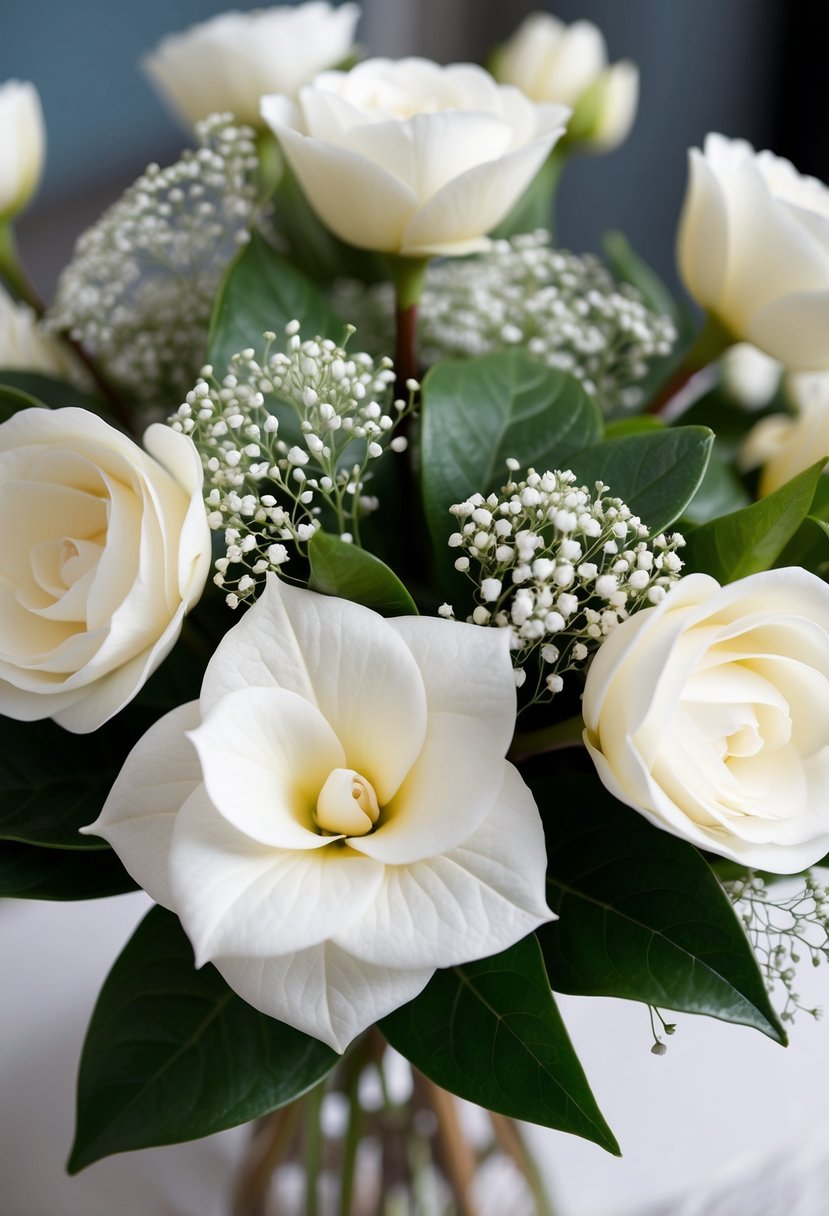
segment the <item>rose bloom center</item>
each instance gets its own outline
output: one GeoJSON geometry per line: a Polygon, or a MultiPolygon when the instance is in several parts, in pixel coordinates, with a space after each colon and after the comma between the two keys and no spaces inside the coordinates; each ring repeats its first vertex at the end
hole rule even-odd
{"type": "Polygon", "coordinates": [[[379,819],[380,810],[376,793],[371,783],[354,769],[336,768],[331,771],[318,795],[314,819],[321,832],[338,836],[363,836],[371,831],[379,819]]]}

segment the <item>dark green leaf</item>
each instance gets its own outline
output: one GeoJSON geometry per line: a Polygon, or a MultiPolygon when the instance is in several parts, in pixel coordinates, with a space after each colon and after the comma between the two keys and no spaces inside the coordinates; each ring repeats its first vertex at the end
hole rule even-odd
{"type": "Polygon", "coordinates": [[[705,428],[679,426],[612,439],[575,454],[567,461],[580,481],[590,485],[598,479],[608,485],[610,494],[621,498],[636,515],[656,534],[680,517],[699,488],[706,470],[713,442],[713,434],[705,428]]]}
{"type": "Polygon", "coordinates": [[[208,361],[213,365],[217,376],[222,377],[233,355],[249,347],[261,353],[264,332],[273,331],[277,336],[276,350],[284,346],[286,324],[293,320],[300,321],[302,338],[322,336],[340,340],[344,331],[343,322],[337,317],[317,287],[289,262],[283,258],[258,234],[254,233],[249,242],[230,267],[216,301],[208,344],[208,361]]]}
{"type": "Polygon", "coordinates": [[[829,523],[808,515],[802,522],[794,535],[784,548],[775,562],[774,567],[800,566],[821,577],[825,577],[829,571],[829,523]]]}
{"type": "Polygon", "coordinates": [[[809,514],[816,519],[829,522],[829,475],[821,477],[816,486],[809,514]]]}
{"type": "Polygon", "coordinates": [[[314,590],[362,604],[388,616],[417,614],[417,609],[412,598],[399,578],[378,558],[362,548],[319,530],[308,544],[308,556],[311,569],[310,588],[314,590]]]}
{"type": "Polygon", "coordinates": [[[96,414],[107,413],[106,404],[92,394],[53,377],[31,372],[7,371],[0,369],[0,385],[15,388],[31,396],[38,404],[53,408],[60,408],[74,406],[85,408],[96,414]]]}
{"type": "Polygon", "coordinates": [[[0,384],[0,423],[7,420],[17,413],[28,408],[43,407],[43,403],[29,393],[21,389],[4,384],[0,384]]]}
{"type": "Polygon", "coordinates": [[[544,820],[548,849],[548,902],[561,918],[538,932],[553,988],[566,993],[622,997],[754,1027],[782,1044],[786,1034],[772,1007],[748,940],[729,900],[699,852],[689,844],[651,825],[640,815],[616,801],[594,777],[559,774],[552,780],[531,783],[544,820]]]}
{"type": "Polygon", "coordinates": [[[438,1085],[466,1099],[503,1114],[580,1135],[618,1155],[618,1146],[597,1106],[554,1001],[536,939],[532,935],[496,957],[437,972],[420,996],[379,1023],[389,1043],[438,1085]]]}
{"type": "Polygon", "coordinates": [[[175,916],[157,907],[148,914],[116,962],[103,987],[88,1030],[80,1066],[76,1138],[68,1168],[72,1174],[99,1159],[114,1153],[195,1139],[255,1119],[299,1097],[328,1073],[339,1057],[324,1044],[256,1011],[233,993],[212,965],[194,969],[192,950],[175,916]]]}
{"type": "Polygon", "coordinates": [[[614,439],[636,434],[651,433],[664,430],[665,424],[662,419],[654,415],[642,414],[617,418],[606,425],[604,437],[607,440],[614,439]]]}
{"type": "Polygon", "coordinates": [[[64,901],[107,897],[136,889],[136,885],[123,868],[115,853],[107,847],[104,851],[88,852],[35,847],[29,845],[0,841],[0,898],[13,898],[64,901]]]}
{"type": "Polygon", "coordinates": [[[824,458],[771,494],[743,509],[710,521],[688,534],[682,555],[686,571],[705,571],[724,583],[770,568],[794,535],[809,512],[816,486],[822,469],[827,462],[824,458]]]}
{"type": "Polygon", "coordinates": [[[70,733],[49,720],[23,722],[0,717],[0,839],[51,848],[90,851],[108,848],[100,837],[79,835],[79,828],[95,821],[129,751],[149,726],[164,712],[198,696],[207,655],[195,655],[185,642],[192,627],[187,621],[183,638],[129,706],[97,731],[80,735],[70,733]]]}
{"type": "Polygon", "coordinates": [[[547,369],[522,351],[512,350],[472,359],[440,362],[427,374],[423,387],[422,422],[422,477],[425,511],[436,552],[443,558],[447,539],[456,526],[448,508],[476,491],[485,494],[500,488],[508,478],[505,461],[515,457],[522,469],[532,466],[540,471],[568,468],[572,454],[596,442],[603,431],[596,406],[578,382],[564,372],[547,369]]]}

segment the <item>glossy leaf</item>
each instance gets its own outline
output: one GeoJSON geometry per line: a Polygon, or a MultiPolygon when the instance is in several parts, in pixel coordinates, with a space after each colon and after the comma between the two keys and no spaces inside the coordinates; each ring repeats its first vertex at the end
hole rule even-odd
{"type": "Polygon", "coordinates": [[[825,578],[829,570],[829,523],[810,515],[805,518],[791,539],[784,548],[774,563],[775,567],[800,566],[821,577],[825,578]]]}
{"type": "Polygon", "coordinates": [[[700,853],[691,845],[655,827],[606,792],[595,776],[557,775],[554,781],[531,783],[544,821],[548,850],[548,902],[561,918],[538,932],[553,989],[566,993],[623,997],[670,1009],[703,1014],[752,1027],[785,1044],[785,1032],[771,1005],[756,960],[731,903],[700,853]]]}
{"type": "Polygon", "coordinates": [[[567,461],[581,482],[591,486],[598,479],[608,485],[610,494],[621,498],[652,531],[658,533],[679,518],[701,485],[707,466],[713,442],[713,434],[705,428],[680,426],[614,438],[575,454],[567,461]]]}
{"type": "Polygon", "coordinates": [[[199,1138],[257,1118],[299,1097],[327,1074],[339,1057],[326,1045],[256,1011],[234,994],[211,964],[195,970],[191,947],[176,917],[157,907],[148,914],[116,962],[103,987],[88,1030],[80,1066],[76,1138],[68,1168],[72,1174],[103,1157],[115,1153],[199,1138]]]}
{"type": "Polygon", "coordinates": [[[0,841],[0,898],[9,898],[63,901],[108,897],[137,889],[136,885],[123,868],[115,853],[108,847],[101,851],[80,851],[35,847],[30,845],[0,841]]]}
{"type": "Polygon", "coordinates": [[[390,1044],[438,1085],[466,1099],[503,1114],[577,1134],[617,1154],[618,1146],[597,1106],[554,1001],[536,939],[532,935],[496,957],[437,972],[420,996],[379,1023],[390,1044]]]}
{"type": "Polygon", "coordinates": [[[687,571],[703,571],[712,575],[722,583],[727,583],[771,567],[794,535],[809,512],[817,483],[826,462],[824,458],[771,494],[743,509],[710,521],[687,535],[682,557],[687,571]]]}
{"type": "Polygon", "coordinates": [[[411,596],[401,581],[388,566],[366,550],[319,530],[308,544],[308,556],[311,569],[310,589],[356,602],[389,616],[417,614],[417,608],[411,596]]]}
{"type": "Polygon", "coordinates": [[[258,233],[253,233],[248,243],[229,268],[215,305],[208,344],[208,359],[221,379],[232,355],[252,346],[258,353],[264,345],[263,334],[270,330],[277,334],[275,349],[284,348],[286,324],[293,320],[300,321],[302,338],[312,338],[318,335],[340,340],[344,331],[343,323],[330,307],[320,290],[298,270],[282,257],[258,233]]]}
{"type": "Polygon", "coordinates": [[[541,471],[567,468],[572,454],[598,441],[603,430],[598,410],[579,382],[565,373],[546,368],[522,351],[511,350],[468,360],[447,360],[436,365],[426,376],[423,387],[422,422],[422,479],[424,504],[435,551],[443,558],[448,537],[457,525],[448,508],[476,491],[486,494],[501,487],[507,480],[506,458],[515,458],[523,470],[530,465],[541,471]]]}

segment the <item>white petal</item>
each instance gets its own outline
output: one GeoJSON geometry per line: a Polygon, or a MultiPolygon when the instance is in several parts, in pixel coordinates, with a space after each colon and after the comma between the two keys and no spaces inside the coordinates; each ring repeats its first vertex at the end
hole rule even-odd
{"type": "Polygon", "coordinates": [[[320,944],[364,912],[382,879],[383,866],[334,842],[322,849],[299,851],[276,850],[252,841],[227,822],[210,801],[202,785],[186,801],[176,821],[170,853],[170,882],[176,910],[194,947],[198,965],[217,957],[268,957],[320,944]]]}
{"type": "Polygon", "coordinates": [[[293,692],[272,688],[253,688],[237,691],[220,700],[190,736],[200,758],[207,793],[220,814],[238,830],[259,843],[285,849],[316,849],[330,844],[330,838],[317,832],[313,819],[317,798],[331,771],[344,765],[343,747],[318,708],[293,692]]]}
{"type": "Polygon", "coordinates": [[[280,687],[295,692],[317,706],[342,742],[348,767],[360,772],[374,787],[381,806],[389,802],[422,748],[426,727],[426,698],[422,678],[410,650],[390,624],[372,610],[340,599],[295,589],[273,577],[260,597],[234,629],[224,636],[208,666],[202,688],[202,705],[204,713],[225,693],[247,687],[280,687]]]}
{"type": "Polygon", "coordinates": [[[169,908],[174,906],[168,878],[168,859],[174,825],[179,809],[201,782],[201,771],[197,755],[186,734],[199,723],[199,702],[191,702],[168,713],[151,727],[130,752],[97,820],[81,831],[86,834],[103,836],[115,850],[128,872],[157,903],[169,908]]]}
{"type": "Polygon", "coordinates": [[[409,970],[373,966],[358,959],[329,942],[288,956],[263,959],[216,959],[214,964],[234,991],[255,1008],[329,1044],[335,1051],[343,1052],[356,1036],[387,1014],[411,1000],[425,987],[434,972],[432,968],[409,970]]]}
{"type": "Polygon", "coordinates": [[[404,230],[400,251],[407,256],[454,254],[470,241],[480,239],[500,222],[531,182],[564,129],[563,124],[534,141],[499,159],[468,170],[451,181],[415,214],[404,230]]]}
{"type": "Polygon", "coordinates": [[[387,866],[383,881],[365,913],[333,938],[337,944],[372,963],[406,967],[444,967],[495,954],[522,939],[541,924],[554,918],[545,901],[546,854],[540,817],[531,793],[513,766],[502,761],[503,780],[490,814],[463,845],[443,855],[408,866],[387,866]]]}
{"type": "Polygon", "coordinates": [[[276,130],[283,151],[308,201],[325,225],[341,239],[358,247],[389,252],[400,252],[405,228],[416,207],[416,197],[410,188],[371,160],[333,144],[300,135],[285,126],[276,130]]]}
{"type": "Polygon", "coordinates": [[[722,187],[705,156],[697,149],[690,149],[688,156],[689,178],[678,229],[677,256],[680,273],[690,294],[704,307],[715,307],[718,303],[726,274],[729,232],[726,205],[722,187]]]}
{"type": "Polygon", "coordinates": [[[817,291],[797,292],[772,301],[754,313],[746,327],[746,337],[771,356],[785,363],[788,369],[794,371],[829,371],[829,291],[817,291]]]}

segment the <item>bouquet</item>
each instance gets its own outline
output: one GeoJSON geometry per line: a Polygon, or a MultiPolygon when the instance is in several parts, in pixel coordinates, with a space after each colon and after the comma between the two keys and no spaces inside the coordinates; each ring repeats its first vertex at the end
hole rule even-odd
{"type": "Polygon", "coordinates": [[[299,1212],[475,1212],[479,1157],[454,1098],[489,1111],[491,1137],[543,1214],[544,1190],[514,1120],[532,1121],[618,1150],[557,1010],[554,992],[640,1001],[658,1056],[677,1010],[752,1027],[782,1044],[798,1009],[794,963],[826,957],[829,896],[820,870],[829,852],[829,404],[829,192],[785,161],[714,133],[692,152],[677,245],[681,278],[706,319],[672,296],[619,232],[608,234],[603,257],[573,255],[553,240],[553,202],[570,156],[609,151],[627,135],[638,103],[635,66],[609,63],[600,31],[536,13],[482,66],[374,59],[354,43],[357,7],[311,3],[221,17],[164,40],[143,65],[192,136],[179,162],[148,169],[80,240],[47,308],[30,287],[13,227],[36,187],[43,158],[43,122],[34,86],[11,81],[0,89],[0,510],[7,540],[0,557],[0,895],[85,900],[143,888],[155,903],[106,978],[82,1051],[72,1172],[110,1154],[179,1142],[256,1119],[253,1155],[238,1183],[236,1212],[262,1212],[271,1176],[293,1158],[303,1162],[299,1212]],[[370,1136],[383,1142],[380,1166],[365,1154],[370,1136]]]}

